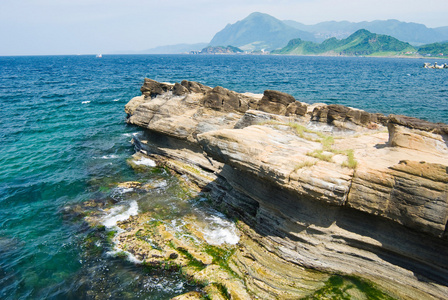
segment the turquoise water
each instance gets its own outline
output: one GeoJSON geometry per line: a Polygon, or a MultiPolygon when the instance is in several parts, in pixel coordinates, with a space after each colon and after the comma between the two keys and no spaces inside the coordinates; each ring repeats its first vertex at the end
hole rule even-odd
{"type": "Polygon", "coordinates": [[[143,272],[141,268],[125,261],[107,256],[103,250],[92,254],[83,242],[92,232],[78,220],[63,213],[66,206],[94,199],[114,197],[103,187],[108,184],[130,180],[149,175],[137,174],[126,164],[126,160],[133,152],[130,137],[140,129],[125,124],[124,106],[131,98],[140,94],[139,90],[145,76],[159,81],[178,82],[184,79],[198,81],[211,86],[219,85],[241,92],[262,93],[266,88],[289,92],[299,100],[310,103],[321,102],[343,104],[373,112],[406,114],[436,122],[448,122],[448,70],[432,70],[420,68],[424,61],[408,59],[296,57],[282,56],[199,56],[177,55],[106,56],[100,59],[90,56],[0,57],[0,105],[1,109],[0,130],[0,299],[37,299],[124,298],[168,299],[177,294],[193,289],[174,274],[158,274],[143,272]]]}

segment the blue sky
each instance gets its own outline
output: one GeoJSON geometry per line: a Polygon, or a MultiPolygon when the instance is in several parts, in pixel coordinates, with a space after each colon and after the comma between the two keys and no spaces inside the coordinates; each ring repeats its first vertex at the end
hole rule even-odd
{"type": "Polygon", "coordinates": [[[448,0],[265,0],[227,0],[223,1],[201,0],[157,0],[33,0],[1,0],[0,9],[0,55],[83,54],[106,53],[128,50],[142,50],[164,45],[187,43],[209,42],[215,34],[229,23],[233,23],[256,11],[266,13],[282,20],[293,20],[306,24],[313,24],[324,21],[334,20],[338,21],[345,20],[354,22],[393,19],[397,19],[401,21],[422,23],[430,27],[448,26],[448,0]]]}

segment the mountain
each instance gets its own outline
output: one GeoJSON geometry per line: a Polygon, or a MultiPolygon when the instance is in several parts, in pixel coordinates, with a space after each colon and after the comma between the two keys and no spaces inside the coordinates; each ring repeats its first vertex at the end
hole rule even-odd
{"type": "Polygon", "coordinates": [[[314,41],[315,39],[312,33],[302,31],[287,25],[283,22],[267,14],[256,12],[254,12],[244,19],[233,24],[228,25],[214,36],[210,43],[211,46],[230,45],[238,47],[244,50],[254,51],[255,50],[271,50],[283,47],[290,39],[299,38],[306,40],[314,41]]]}
{"type": "Polygon", "coordinates": [[[135,54],[173,54],[188,53],[191,51],[199,51],[208,45],[208,43],[198,43],[196,44],[181,44],[171,45],[161,46],[141,51],[135,52],[135,54]]]}
{"type": "Polygon", "coordinates": [[[225,47],[223,46],[209,46],[196,53],[198,54],[232,54],[243,53],[244,51],[236,47],[230,46],[225,47]]]}
{"type": "Polygon", "coordinates": [[[345,21],[336,22],[336,21],[323,22],[313,25],[306,25],[295,21],[287,20],[284,23],[297,29],[313,33],[315,38],[321,41],[330,37],[345,38],[360,29],[365,29],[374,32],[391,36],[414,45],[420,45],[448,40],[448,27],[429,28],[422,24],[402,22],[397,20],[377,20],[369,22],[357,22],[357,23],[345,21]]]}
{"type": "Polygon", "coordinates": [[[427,56],[444,56],[448,57],[448,42],[444,42],[446,43],[436,43],[425,45],[422,46],[418,48],[418,52],[420,55],[427,56]]]}
{"type": "Polygon", "coordinates": [[[390,36],[372,33],[364,29],[362,29],[357,31],[345,39],[339,40],[334,37],[326,40],[320,44],[296,39],[291,40],[285,48],[271,52],[274,54],[285,54],[308,55],[320,55],[325,54],[330,55],[346,55],[350,56],[369,55],[379,55],[386,56],[402,54],[409,52],[416,52],[416,49],[412,47],[409,43],[403,42],[390,36]]]}

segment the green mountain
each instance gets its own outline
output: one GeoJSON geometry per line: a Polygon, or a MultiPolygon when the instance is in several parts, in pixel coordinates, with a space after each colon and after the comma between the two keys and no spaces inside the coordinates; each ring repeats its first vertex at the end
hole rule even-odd
{"type": "Polygon", "coordinates": [[[297,29],[313,33],[316,39],[320,41],[332,37],[340,38],[345,38],[360,29],[365,29],[375,33],[388,35],[409,43],[415,45],[420,45],[448,40],[448,27],[429,28],[422,24],[402,22],[397,20],[377,20],[369,22],[353,22],[343,21],[337,22],[335,21],[323,22],[313,25],[307,25],[291,20],[286,20],[284,23],[297,29]]]}
{"type": "Polygon", "coordinates": [[[233,24],[228,25],[214,36],[210,43],[210,46],[231,45],[241,48],[243,50],[247,50],[251,51],[264,49],[267,50],[271,50],[283,47],[290,39],[299,38],[306,40],[315,40],[313,34],[299,30],[287,25],[281,21],[267,14],[255,12],[244,19],[233,24]]]}
{"type": "Polygon", "coordinates": [[[364,29],[362,29],[357,31],[345,39],[339,40],[334,37],[326,40],[320,44],[311,42],[304,41],[300,39],[294,39],[289,42],[285,48],[271,52],[275,54],[315,55],[341,55],[354,56],[381,55],[385,56],[403,54],[407,52],[416,52],[416,49],[412,47],[409,43],[403,42],[390,36],[372,33],[364,29]]]}
{"type": "Polygon", "coordinates": [[[198,54],[232,54],[243,53],[244,51],[236,47],[230,46],[230,45],[226,47],[222,46],[209,46],[202,49],[198,54]]]}
{"type": "Polygon", "coordinates": [[[435,43],[422,46],[418,48],[418,52],[420,55],[427,56],[446,56],[448,59],[448,42],[443,42],[445,43],[435,43]]]}

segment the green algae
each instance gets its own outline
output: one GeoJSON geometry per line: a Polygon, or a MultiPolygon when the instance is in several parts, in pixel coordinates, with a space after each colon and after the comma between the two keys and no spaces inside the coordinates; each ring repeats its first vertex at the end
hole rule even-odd
{"type": "Polygon", "coordinates": [[[176,248],[176,250],[181,254],[185,256],[188,260],[188,266],[194,268],[199,271],[204,269],[206,266],[206,265],[197,259],[190,253],[187,250],[180,247],[176,248]]]}
{"type": "Polygon", "coordinates": [[[240,277],[229,265],[229,261],[234,254],[236,250],[236,248],[235,247],[229,248],[223,248],[215,246],[210,245],[206,245],[205,248],[205,252],[211,256],[213,257],[213,259],[212,263],[218,265],[229,274],[236,278],[240,278],[240,277]]]}
{"type": "Polygon", "coordinates": [[[373,283],[355,276],[332,275],[327,281],[324,286],[310,295],[304,298],[309,300],[314,299],[323,299],[346,300],[357,299],[380,300],[393,300],[395,299],[377,288],[373,283]]]}

